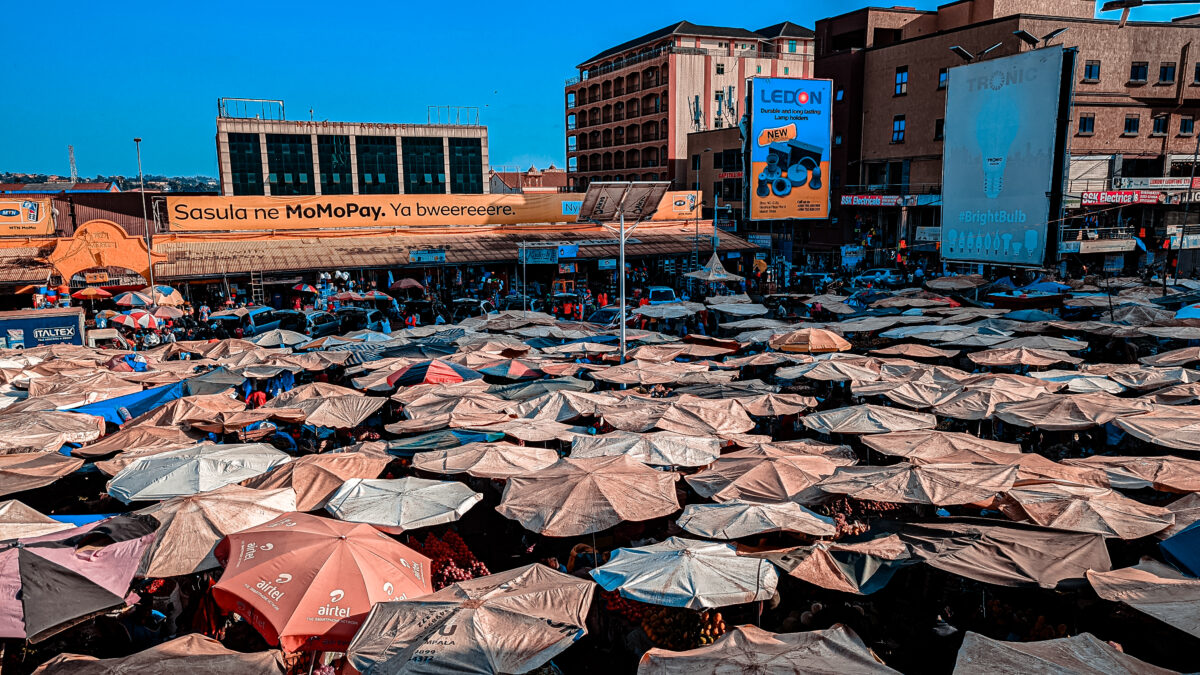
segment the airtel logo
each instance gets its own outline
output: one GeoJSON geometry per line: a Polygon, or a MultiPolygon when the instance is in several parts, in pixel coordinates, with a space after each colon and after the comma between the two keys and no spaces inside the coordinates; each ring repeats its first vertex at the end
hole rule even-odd
{"type": "Polygon", "coordinates": [[[278,575],[275,581],[276,584],[281,584],[290,582],[293,578],[292,575],[286,573],[282,573],[278,575]]]}
{"type": "Polygon", "coordinates": [[[383,589],[384,594],[390,597],[394,594],[394,585],[390,582],[385,582],[383,589]]]}
{"type": "Polygon", "coordinates": [[[339,589],[334,589],[330,594],[330,603],[336,603],[343,599],[345,595],[343,590],[339,589]]]}

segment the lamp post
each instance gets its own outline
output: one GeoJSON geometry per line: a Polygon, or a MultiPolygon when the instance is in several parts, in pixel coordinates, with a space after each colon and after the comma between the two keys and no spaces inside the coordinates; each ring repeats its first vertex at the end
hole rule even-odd
{"type": "Polygon", "coordinates": [[[148,215],[145,197],[144,179],[140,151],[140,144],[142,140],[139,136],[134,139],[137,156],[140,196],[143,209],[143,220],[147,250],[147,258],[149,274],[149,282],[151,289],[151,299],[155,292],[155,283],[152,254],[152,237],[148,219],[148,215]]]}

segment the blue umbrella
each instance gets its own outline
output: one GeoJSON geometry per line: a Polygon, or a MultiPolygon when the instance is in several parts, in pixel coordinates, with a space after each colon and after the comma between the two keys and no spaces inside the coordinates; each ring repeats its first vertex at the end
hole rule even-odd
{"type": "Polygon", "coordinates": [[[1046,311],[1035,309],[1026,309],[1009,312],[1001,316],[1001,318],[1017,321],[1027,322],[1050,321],[1056,321],[1061,318],[1046,311]]]}

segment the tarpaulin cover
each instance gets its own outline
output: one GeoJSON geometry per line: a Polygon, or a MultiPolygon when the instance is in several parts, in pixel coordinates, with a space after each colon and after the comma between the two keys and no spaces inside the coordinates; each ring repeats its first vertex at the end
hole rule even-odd
{"type": "Polygon", "coordinates": [[[1038,673],[1042,675],[1174,675],[1175,671],[1159,668],[1120,651],[1089,633],[1085,633],[1072,637],[1032,642],[1007,642],[993,639],[968,631],[958,654],[953,675],[995,675],[999,673],[1038,673]]]}
{"type": "Polygon", "coordinates": [[[1104,572],[1089,571],[1086,577],[1098,595],[1105,600],[1121,602],[1177,628],[1193,636],[1200,637],[1200,579],[1187,576],[1168,566],[1149,558],[1144,558],[1136,566],[1104,572]]]}
{"type": "Polygon", "coordinates": [[[851,629],[839,623],[827,629],[794,633],[772,633],[751,625],[735,626],[713,643],[692,650],[678,651],[656,648],[647,651],[639,662],[638,675],[722,675],[726,673],[805,673],[817,675],[894,675],[899,672],[886,666],[851,629]]]}

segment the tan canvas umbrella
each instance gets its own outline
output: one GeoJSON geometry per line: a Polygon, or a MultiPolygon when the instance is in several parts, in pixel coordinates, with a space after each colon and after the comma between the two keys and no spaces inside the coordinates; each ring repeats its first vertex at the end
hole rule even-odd
{"type": "Polygon", "coordinates": [[[1156,409],[1143,415],[1133,415],[1116,419],[1116,425],[1137,438],[1156,445],[1183,450],[1200,451],[1200,404],[1191,406],[1174,406],[1156,409]]]}
{"type": "Polygon", "coordinates": [[[1007,492],[999,501],[999,509],[1013,520],[1026,520],[1042,526],[1067,531],[1092,533],[1124,539],[1135,539],[1161,531],[1173,523],[1173,515],[1163,507],[1151,506],[1129,499],[1110,489],[1078,485],[1040,484],[1015,488],[1007,492]]]}
{"type": "Polygon", "coordinates": [[[959,651],[953,675],[996,675],[1000,673],[1038,673],[1048,675],[1178,675],[1173,671],[1157,667],[1128,655],[1088,633],[1066,638],[1029,642],[1007,642],[993,639],[968,631],[959,651]]]}
{"type": "Polygon", "coordinates": [[[764,502],[777,502],[791,500],[808,501],[808,496],[821,496],[810,488],[835,472],[839,465],[848,464],[848,460],[808,454],[799,454],[763,445],[722,455],[709,469],[686,477],[687,483],[700,495],[718,502],[741,500],[764,502]]]}
{"type": "Polygon", "coordinates": [[[156,450],[163,451],[177,449],[194,445],[198,442],[199,436],[177,427],[130,426],[72,451],[73,455],[89,458],[100,457],[117,453],[125,454],[156,450]]]}
{"type": "Polygon", "coordinates": [[[0,455],[0,495],[7,495],[50,485],[59,479],[76,471],[85,464],[83,459],[64,456],[56,452],[23,452],[14,454],[0,455]]]}
{"type": "Polygon", "coordinates": [[[783,380],[790,380],[802,377],[808,379],[822,381],[852,382],[857,383],[878,381],[881,376],[877,369],[871,368],[868,362],[863,361],[835,359],[837,360],[822,360],[807,364],[781,368],[775,372],[776,378],[783,380]]]}
{"type": "Polygon", "coordinates": [[[802,439],[787,441],[774,441],[769,439],[764,441],[740,443],[747,450],[754,450],[762,452],[773,451],[794,455],[812,455],[823,456],[840,465],[852,465],[858,461],[856,453],[850,446],[823,442],[811,439],[802,439]]]}
{"type": "Polygon", "coordinates": [[[1064,392],[1085,394],[1102,392],[1112,394],[1118,394],[1125,391],[1125,387],[1112,380],[1106,375],[1102,374],[1060,369],[1038,372],[1031,372],[1030,376],[1039,379],[1058,382],[1065,384],[1064,392]]]}
{"type": "Polygon", "coordinates": [[[1011,488],[1017,477],[1016,467],[1001,465],[969,464],[942,464],[920,465],[903,463],[884,467],[857,466],[840,468],[830,477],[823,480],[817,487],[828,494],[843,494],[855,499],[897,503],[944,505],[959,505],[985,501],[1011,488]]]}
{"type": "Polygon", "coordinates": [[[961,390],[957,385],[938,384],[915,382],[905,382],[883,393],[885,397],[894,402],[907,407],[917,409],[928,409],[953,399],[961,390]]]}
{"type": "Polygon", "coordinates": [[[340,452],[323,454],[304,455],[266,472],[242,481],[240,485],[258,490],[272,490],[285,488],[294,489],[297,511],[312,511],[323,507],[328,499],[348,480],[356,478],[373,479],[378,477],[392,460],[389,455],[364,452],[340,452]]]}
{"type": "Polygon", "coordinates": [[[669,363],[654,363],[634,360],[622,365],[614,366],[601,370],[592,371],[591,376],[596,379],[618,384],[644,385],[667,384],[678,382],[687,374],[707,371],[707,366],[695,364],[673,362],[669,363]]]}
{"type": "Polygon", "coordinates": [[[1083,341],[1071,340],[1040,335],[1013,339],[996,345],[996,349],[1013,349],[1022,348],[1043,351],[1066,351],[1066,352],[1083,350],[1088,347],[1088,343],[1083,341]]]}
{"type": "Polygon", "coordinates": [[[931,290],[942,291],[961,291],[976,288],[984,285],[989,282],[981,275],[976,274],[972,275],[948,276],[931,279],[925,282],[925,286],[931,290]]]}
{"type": "Polygon", "coordinates": [[[638,675],[723,675],[735,673],[790,673],[880,675],[894,675],[898,672],[886,666],[851,629],[839,623],[826,630],[778,634],[765,631],[753,625],[737,626],[711,644],[692,650],[678,651],[656,648],[647,651],[639,662],[638,675]]]}
{"type": "Polygon", "coordinates": [[[513,476],[531,474],[548,467],[558,461],[558,454],[552,449],[516,445],[507,443],[471,443],[459,447],[417,453],[413,459],[413,468],[424,471],[443,474],[456,474],[463,473],[482,478],[507,479],[513,476]]]}
{"type": "Polygon", "coordinates": [[[820,353],[841,352],[850,350],[852,346],[849,342],[832,331],[818,328],[803,328],[792,332],[771,338],[768,343],[771,348],[784,352],[807,353],[820,353]]]}
{"type": "Polygon", "coordinates": [[[895,432],[862,437],[863,443],[880,453],[914,459],[932,460],[945,457],[958,457],[966,455],[988,453],[1004,453],[1017,454],[1021,452],[1020,445],[979,438],[971,434],[933,430],[917,430],[895,432]]]}
{"type": "Polygon", "coordinates": [[[616,431],[609,434],[577,437],[572,446],[571,456],[575,458],[627,455],[643,463],[658,466],[705,466],[716,460],[720,454],[722,442],[714,436],[700,436],[666,432],[643,433],[616,431]]]}
{"type": "Polygon", "coordinates": [[[1167,387],[1143,396],[1142,398],[1155,404],[1172,406],[1193,403],[1200,401],[1200,383],[1189,383],[1167,387]]]}
{"type": "Polygon", "coordinates": [[[215,639],[196,633],[190,633],[128,656],[108,659],[98,659],[93,656],[68,653],[59,654],[37,668],[34,675],[115,675],[135,672],[139,675],[229,675],[283,675],[285,668],[279,650],[246,653],[228,649],[215,639]]]}
{"type": "Polygon", "coordinates": [[[997,366],[1024,366],[1041,367],[1061,363],[1069,363],[1076,364],[1081,363],[1082,359],[1071,356],[1065,352],[1022,347],[1012,348],[998,348],[971,353],[967,355],[970,360],[979,365],[992,367],[997,366]]]}
{"type": "Polygon", "coordinates": [[[547,420],[566,423],[583,417],[596,416],[600,407],[619,403],[619,399],[605,393],[597,393],[563,390],[549,393],[521,403],[510,409],[519,417],[528,419],[547,420]]]}
{"type": "Polygon", "coordinates": [[[914,343],[905,343],[886,348],[870,350],[870,353],[880,356],[895,356],[918,359],[951,358],[959,354],[959,350],[945,350],[914,343]]]}
{"type": "Polygon", "coordinates": [[[313,399],[320,399],[347,396],[363,396],[362,392],[349,388],[322,382],[315,382],[298,386],[288,391],[281,393],[266,403],[266,407],[282,408],[290,407],[291,403],[313,399]]]}
{"type": "Polygon", "coordinates": [[[963,390],[933,407],[933,412],[941,416],[964,420],[980,420],[992,418],[998,406],[1003,404],[1031,400],[1047,393],[1047,390],[1036,387],[1005,387],[963,390]]]}
{"type": "Polygon", "coordinates": [[[66,443],[85,443],[96,440],[104,433],[104,418],[91,415],[51,410],[47,411],[13,412],[0,415],[0,452],[58,451],[66,443]]]}
{"type": "Polygon", "coordinates": [[[996,407],[996,417],[1008,423],[1023,427],[1033,427],[1052,431],[1075,430],[1085,429],[1104,424],[1125,415],[1139,415],[1152,409],[1152,404],[1143,400],[1118,398],[1103,393],[1066,395],[1060,394],[1046,395],[1030,401],[1005,404],[996,407]]]}
{"type": "Polygon", "coordinates": [[[1087,575],[1088,581],[1099,596],[1106,600],[1124,603],[1196,637],[1200,637],[1200,579],[1186,576],[1173,568],[1149,558],[1144,558],[1136,566],[1105,572],[1089,571],[1087,575]]]}
{"type": "Polygon", "coordinates": [[[1200,461],[1170,456],[1148,457],[1129,457],[1096,455],[1088,458],[1063,460],[1066,464],[1098,470],[1107,472],[1113,487],[1122,489],[1135,490],[1147,487],[1162,491],[1182,493],[1191,493],[1200,492],[1200,461]]]}
{"type": "Polygon", "coordinates": [[[696,359],[711,358],[732,353],[737,350],[726,347],[686,343],[672,343],[657,345],[645,345],[628,352],[627,356],[634,359],[658,363],[670,362],[678,358],[685,357],[696,359]]]}
{"type": "Polygon", "coordinates": [[[441,675],[447,673],[490,675],[494,673],[525,673],[539,668],[587,634],[586,619],[596,584],[535,564],[451,585],[430,595],[393,602],[381,602],[374,607],[348,649],[350,664],[364,675],[390,673],[441,675]]]}
{"type": "Polygon", "coordinates": [[[894,566],[907,563],[915,556],[896,534],[877,536],[860,542],[818,541],[811,545],[779,550],[745,553],[749,556],[766,558],[789,575],[820,588],[855,594],[866,594],[882,588],[891,576],[894,566]]]}
{"type": "Polygon", "coordinates": [[[688,395],[684,395],[672,400],[671,404],[656,421],[655,427],[662,430],[691,435],[716,435],[745,433],[753,429],[755,425],[737,399],[706,399],[688,395]]]}
{"type": "Polygon", "coordinates": [[[153,516],[159,523],[153,543],[143,559],[139,573],[144,577],[161,578],[190,574],[220,567],[213,550],[225,535],[268,522],[283,514],[296,510],[296,495],[290,488],[255,490],[235,485],[228,485],[212,491],[169,499],[135,513],[153,516]]]}
{"type": "Polygon", "coordinates": [[[761,352],[761,353],[730,359],[726,359],[722,362],[726,365],[740,368],[747,367],[764,367],[768,366],[802,362],[811,358],[803,355],[797,355],[772,352],[761,352]]]}
{"type": "Polygon", "coordinates": [[[1164,388],[1176,385],[1183,385],[1200,382],[1200,371],[1180,367],[1170,368],[1161,368],[1133,366],[1129,368],[1123,368],[1107,374],[1112,380],[1126,387],[1143,390],[1164,388]]]}
{"type": "Polygon", "coordinates": [[[627,521],[642,521],[670,514],[680,508],[675,491],[676,473],[655,470],[627,456],[584,459],[563,458],[553,465],[531,474],[511,477],[505,487],[500,504],[496,508],[500,514],[518,522],[531,531],[554,537],[576,536],[600,531],[627,521]]]}
{"type": "Polygon", "coordinates": [[[860,435],[936,428],[937,419],[932,415],[895,408],[871,405],[860,405],[834,409],[808,415],[802,418],[804,425],[810,429],[823,433],[840,433],[860,435]]]}
{"type": "Polygon", "coordinates": [[[761,417],[775,417],[787,415],[796,415],[807,410],[814,408],[818,405],[818,401],[815,397],[793,394],[785,394],[771,393],[753,397],[736,399],[750,415],[761,417]]]}
{"type": "Polygon", "coordinates": [[[125,428],[147,425],[151,426],[178,427],[188,420],[216,419],[220,413],[227,413],[245,410],[245,403],[227,394],[214,394],[210,395],[188,396],[170,402],[135,418],[126,424],[125,428]]]}
{"type": "Polygon", "coordinates": [[[40,536],[74,528],[74,525],[55,520],[45,515],[17,500],[0,501],[0,541],[40,536]]]}
{"type": "Polygon", "coordinates": [[[1200,326],[1170,325],[1164,325],[1153,327],[1140,327],[1139,331],[1146,335],[1170,339],[1185,340],[1200,340],[1200,326]]]}
{"type": "Polygon", "coordinates": [[[732,500],[715,504],[694,504],[686,506],[677,523],[683,529],[697,536],[712,539],[734,539],[763,533],[787,531],[823,537],[832,537],[837,531],[832,519],[817,514],[794,502],[767,503],[732,500]]]}
{"type": "Polygon", "coordinates": [[[277,411],[271,416],[284,420],[335,429],[348,429],[356,427],[381,408],[389,399],[376,396],[364,396],[357,393],[352,395],[294,401],[282,408],[263,408],[258,410],[277,411]]]}
{"type": "Polygon", "coordinates": [[[1176,517],[1173,525],[1155,534],[1157,539],[1165,539],[1178,533],[1194,523],[1200,520],[1200,493],[1190,493],[1165,506],[1176,517]]]}
{"type": "Polygon", "coordinates": [[[1054,382],[1049,382],[1026,376],[1009,373],[982,373],[971,375],[959,381],[960,386],[967,390],[978,390],[1002,388],[1021,388],[1036,387],[1050,392],[1062,390],[1066,385],[1054,382]]]}
{"type": "Polygon", "coordinates": [[[1160,353],[1152,356],[1139,358],[1139,361],[1146,365],[1160,367],[1172,367],[1185,366],[1195,362],[1200,361],[1200,346],[1192,346],[1160,353]]]}

